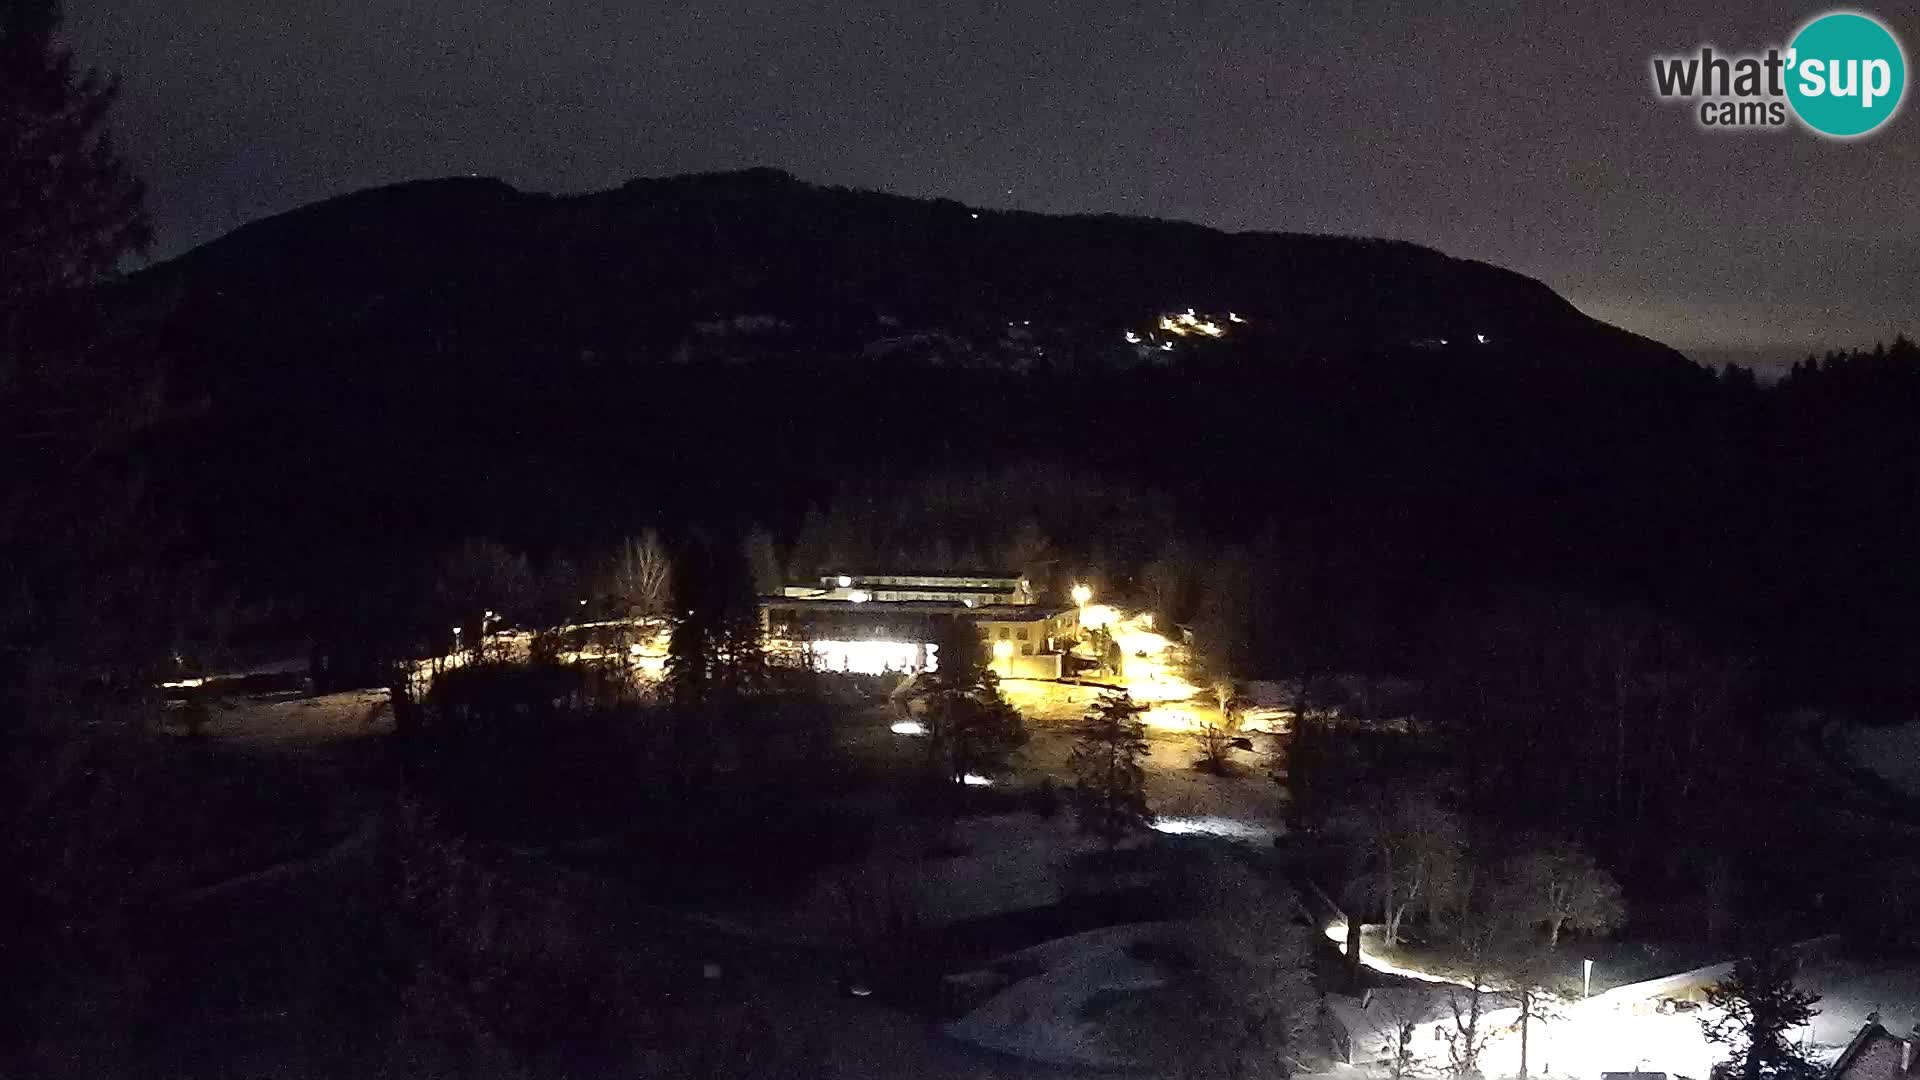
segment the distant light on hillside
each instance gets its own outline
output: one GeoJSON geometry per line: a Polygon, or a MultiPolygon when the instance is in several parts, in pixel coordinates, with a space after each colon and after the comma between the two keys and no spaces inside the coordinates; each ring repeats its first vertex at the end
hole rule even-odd
{"type": "Polygon", "coordinates": [[[1174,342],[1179,339],[1217,339],[1225,337],[1231,324],[1244,324],[1248,321],[1236,312],[1228,312],[1223,315],[1204,313],[1190,307],[1182,311],[1160,313],[1146,332],[1128,329],[1123,332],[1127,343],[1148,348],[1156,347],[1161,351],[1172,351],[1174,342]]]}

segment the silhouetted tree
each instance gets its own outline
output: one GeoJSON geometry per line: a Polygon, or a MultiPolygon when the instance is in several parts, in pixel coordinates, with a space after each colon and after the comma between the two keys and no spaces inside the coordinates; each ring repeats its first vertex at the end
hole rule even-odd
{"type": "Polygon", "coordinates": [[[120,928],[122,908],[143,888],[151,846],[146,824],[179,808],[156,800],[150,683],[180,639],[179,627],[201,605],[164,547],[172,533],[131,454],[160,412],[157,353],[102,317],[94,287],[114,276],[127,256],[144,251],[150,235],[140,186],[114,151],[105,125],[115,83],[75,62],[55,40],[61,10],[53,0],[11,0],[0,7],[0,582],[0,867],[0,996],[12,1004],[0,1027],[2,1071],[28,1076],[46,1069],[107,1076],[126,1067],[114,1061],[139,1002],[120,928]],[[131,694],[83,693],[104,678],[131,694]]]}
{"type": "Polygon", "coordinates": [[[1307,701],[1297,702],[1295,715],[1279,746],[1279,751],[1272,763],[1272,779],[1287,790],[1287,822],[1291,829],[1312,832],[1325,824],[1348,795],[1356,766],[1348,740],[1329,714],[1307,701]]]}
{"type": "Polygon", "coordinates": [[[1706,1040],[1728,1048],[1728,1064],[1742,1080],[1811,1080],[1822,1072],[1792,1044],[1789,1033],[1808,1024],[1818,1011],[1812,1007],[1820,1000],[1819,995],[1800,990],[1794,984],[1798,963],[1782,952],[1765,952],[1738,960],[1730,977],[1707,991],[1708,1015],[1702,1022],[1706,1040]]]}
{"type": "Polygon", "coordinates": [[[24,303],[89,285],[115,272],[128,253],[144,252],[152,237],[141,185],[117,154],[105,119],[118,93],[118,81],[91,69],[77,69],[71,53],[54,42],[61,18],[57,0],[11,0],[0,13],[0,117],[0,316],[11,318],[24,303]]]}
{"type": "Polygon", "coordinates": [[[672,626],[666,668],[667,681],[673,700],[681,705],[735,701],[766,689],[767,670],[759,608],[744,553],[734,546],[696,535],[681,546],[673,570],[672,626]]]}
{"type": "Polygon", "coordinates": [[[1081,831],[1101,837],[1111,848],[1130,833],[1152,824],[1155,818],[1147,803],[1141,760],[1149,751],[1139,714],[1143,711],[1125,692],[1104,692],[1075,727],[1076,741],[1067,763],[1074,780],[1072,795],[1081,831]]]}
{"type": "Polygon", "coordinates": [[[153,349],[103,320],[93,287],[115,275],[126,257],[145,250],[150,237],[141,186],[113,149],[106,118],[117,92],[114,79],[78,65],[55,40],[61,12],[55,0],[15,0],[0,8],[0,462],[0,578],[8,581],[8,597],[0,606],[0,681],[34,666],[119,672],[149,664],[170,650],[169,615],[183,605],[177,574],[160,575],[157,553],[169,534],[128,455],[136,436],[160,416],[160,382],[153,349]]]}
{"type": "Polygon", "coordinates": [[[943,782],[959,787],[969,773],[990,777],[1005,772],[1010,756],[1027,741],[1023,717],[1002,696],[997,677],[988,665],[985,645],[973,623],[958,618],[946,621],[935,630],[936,670],[924,676],[916,695],[923,704],[927,732],[926,745],[930,765],[943,782]]]}

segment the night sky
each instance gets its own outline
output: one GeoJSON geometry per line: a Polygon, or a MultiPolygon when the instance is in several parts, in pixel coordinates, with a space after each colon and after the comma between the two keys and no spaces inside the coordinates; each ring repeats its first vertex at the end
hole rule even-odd
{"type": "MultiPolygon", "coordinates": [[[[1655,101],[1647,72],[1650,54],[1779,45],[1824,5],[1615,3],[1396,4],[1215,0],[1170,4],[955,0],[637,3],[609,0],[68,0],[68,36],[84,59],[124,75],[116,134],[149,183],[164,258],[262,215],[364,186],[407,178],[478,172],[544,192],[602,189],[634,176],[775,164],[811,180],[1038,211],[1109,211],[1187,219],[1229,229],[1328,231],[1404,238],[1541,277],[1589,313],[1714,360],[1728,353],[1763,362],[1920,331],[1920,90],[1910,85],[1901,115],[1867,141],[1831,143],[1801,130],[1719,135],[1697,129],[1686,106],[1655,101]]],[[[1920,1],[1865,6],[1903,37],[1914,82],[1920,1]]]]}

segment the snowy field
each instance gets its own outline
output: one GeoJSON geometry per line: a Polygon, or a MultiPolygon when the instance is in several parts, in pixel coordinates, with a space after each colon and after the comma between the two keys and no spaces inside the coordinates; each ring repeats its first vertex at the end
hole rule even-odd
{"type": "Polygon", "coordinates": [[[996,964],[1038,969],[1038,973],[1021,979],[946,1029],[949,1035],[983,1047],[1050,1064],[1102,1068],[1123,1067],[1131,1063],[1114,1046],[1100,1021],[1088,1017],[1088,1005],[1100,994],[1147,990],[1162,984],[1165,978],[1155,966],[1128,954],[1130,945],[1164,931],[1165,924],[1149,923],[1107,927],[1052,941],[1001,959],[996,964]]]}
{"type": "Polygon", "coordinates": [[[1920,797],[1920,720],[1905,724],[1880,727],[1855,727],[1848,734],[1848,750],[1853,760],[1861,766],[1870,769],[1911,795],[1920,797]]]}
{"type": "Polygon", "coordinates": [[[299,691],[244,695],[213,701],[204,733],[209,737],[234,746],[282,749],[315,748],[369,736],[391,733],[392,716],[387,704],[390,695],[382,688],[311,696],[299,691]]]}
{"type": "Polygon", "coordinates": [[[755,913],[751,921],[764,929],[804,939],[827,940],[843,938],[852,930],[848,923],[849,900],[862,895],[889,894],[907,903],[927,925],[942,926],[1003,912],[1045,906],[1060,901],[1069,861],[1079,852],[1097,850],[1100,845],[1077,834],[1070,813],[1048,819],[1024,812],[959,819],[951,832],[958,854],[930,855],[931,839],[920,821],[887,821],[876,836],[873,851],[861,865],[823,874],[798,902],[755,913]]]}

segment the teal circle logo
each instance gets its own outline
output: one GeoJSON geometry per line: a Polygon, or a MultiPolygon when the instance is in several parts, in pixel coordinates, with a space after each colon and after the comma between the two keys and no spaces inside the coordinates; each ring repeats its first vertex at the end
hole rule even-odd
{"type": "Polygon", "coordinates": [[[1875,131],[1897,112],[1905,88],[1906,61],[1898,40],[1883,24],[1869,16],[1851,12],[1837,12],[1820,16],[1804,26],[1790,44],[1786,93],[1798,118],[1818,133],[1837,138],[1849,138],[1875,131]]]}

